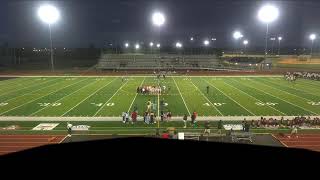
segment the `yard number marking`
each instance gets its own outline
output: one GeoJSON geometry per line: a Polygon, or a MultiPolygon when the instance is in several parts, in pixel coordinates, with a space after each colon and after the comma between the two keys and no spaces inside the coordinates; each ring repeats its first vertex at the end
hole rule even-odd
{"type": "Polygon", "coordinates": [[[8,105],[8,103],[0,103],[0,107],[2,107],[8,105]]]}
{"type": "Polygon", "coordinates": [[[104,104],[102,103],[97,103],[99,104],[95,103],[90,103],[95,106],[100,107],[104,104]]]}
{"type": "Polygon", "coordinates": [[[62,103],[38,103],[38,105],[40,105],[42,107],[46,107],[50,106],[55,107],[62,105],[62,103]]]}
{"type": "MultiPolygon", "coordinates": [[[[227,103],[213,103],[214,106],[218,106],[219,107],[225,105],[227,103]]],[[[210,107],[211,105],[208,103],[206,103],[202,105],[210,107]]]]}
{"type": "Polygon", "coordinates": [[[307,103],[313,106],[320,106],[320,102],[309,102],[307,103]]]}
{"type": "Polygon", "coordinates": [[[279,104],[277,103],[267,102],[265,103],[259,102],[254,103],[259,106],[275,106],[279,104]]]}
{"type": "Polygon", "coordinates": [[[110,103],[106,104],[106,105],[110,107],[115,105],[115,103],[110,103]]]}

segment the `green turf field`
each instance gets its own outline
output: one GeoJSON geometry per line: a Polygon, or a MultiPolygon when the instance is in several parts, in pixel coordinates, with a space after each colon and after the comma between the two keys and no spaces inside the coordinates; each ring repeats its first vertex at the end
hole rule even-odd
{"type": "Polygon", "coordinates": [[[160,80],[161,86],[166,86],[167,92],[160,95],[141,95],[136,93],[136,88],[141,85],[158,85],[157,78],[149,76],[145,77],[128,77],[128,80],[122,82],[122,77],[24,77],[0,81],[0,116],[7,117],[11,116],[30,117],[120,117],[123,111],[131,111],[136,107],[140,115],[146,110],[146,103],[149,99],[156,105],[154,110],[157,115],[162,110],[172,112],[173,116],[181,116],[185,114],[190,115],[194,110],[201,116],[278,116],[320,115],[320,82],[299,79],[294,83],[287,82],[281,77],[178,77],[169,77],[160,80]],[[165,106],[159,105],[163,99],[165,106]],[[206,86],[210,86],[208,94],[206,86]]]}

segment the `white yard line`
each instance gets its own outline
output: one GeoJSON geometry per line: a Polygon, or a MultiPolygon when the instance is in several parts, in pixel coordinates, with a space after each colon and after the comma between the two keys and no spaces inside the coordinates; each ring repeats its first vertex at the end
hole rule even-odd
{"type": "Polygon", "coordinates": [[[201,94],[211,105],[213,108],[214,106],[215,111],[216,109],[218,113],[222,116],[224,116],[216,106],[202,93],[197,86],[194,86],[196,85],[192,82],[191,78],[190,81],[192,84],[201,94]]]}
{"type": "Polygon", "coordinates": [[[105,85],[101,87],[85,98],[70,109],[60,116],[61,117],[65,115],[71,111],[82,103],[95,94],[102,89],[106,87],[110,84],[115,80],[118,78],[114,78],[114,79],[105,85]]]}
{"type": "Polygon", "coordinates": [[[226,94],[218,88],[213,85],[213,84],[206,80],[202,78],[204,81],[205,81],[213,87],[223,94],[231,100],[237,104],[251,114],[255,116],[257,116],[249,110],[238,102],[226,94]]]}
{"type": "MultiPolygon", "coordinates": [[[[62,97],[54,102],[55,103],[56,103],[64,99],[65,98],[70,96],[81,90],[86,87],[96,82],[94,81],[90,83],[89,83],[86,85],[73,92],[72,93],[62,97]]],[[[50,107],[51,106],[48,106],[44,107],[33,113],[28,116],[34,116],[32,115],[36,114],[41,111],[45,109],[50,107]]],[[[88,78],[85,79],[77,83],[80,83],[86,80],[88,80],[88,78]]]]}
{"type": "MultiPolygon", "coordinates": [[[[0,97],[14,92],[24,90],[22,89],[30,88],[34,86],[36,86],[50,82],[55,80],[57,79],[54,79],[47,81],[34,85],[29,86],[24,88],[18,89],[14,91],[11,91],[7,93],[1,94],[0,97]]],[[[19,97],[29,94],[33,92],[39,91],[39,90],[44,88],[46,87],[50,87],[51,85],[47,86],[46,86],[36,90],[32,91],[28,93],[23,94],[19,96],[6,100],[6,101],[17,98],[18,97],[19,97]]]]}
{"type": "MultiPolygon", "coordinates": [[[[249,96],[253,98],[257,101],[261,103],[266,103],[264,102],[263,102],[251,95],[245,92],[234,86],[229,84],[230,83],[223,82],[229,86],[234,88],[240,91],[249,96]]],[[[273,107],[268,105],[268,107],[269,107],[275,110],[283,115],[287,116],[287,114],[282,112],[279,110],[273,107]]]]}
{"type": "Polygon", "coordinates": [[[247,86],[251,87],[259,91],[269,95],[276,98],[281,100],[285,102],[287,102],[287,103],[300,108],[308,112],[310,112],[316,115],[320,115],[319,114],[312,111],[306,109],[298,105],[292,103],[281,98],[277,96],[275,96],[265,91],[263,91],[252,86],[246,85],[247,86]]]}
{"type": "Polygon", "coordinates": [[[106,105],[107,105],[112,98],[126,85],[129,81],[127,81],[121,86],[120,87],[110,98],[109,98],[107,102],[105,102],[103,106],[101,106],[98,110],[93,116],[95,117],[105,106],[106,105]]]}
{"type": "Polygon", "coordinates": [[[174,78],[172,76],[172,80],[173,79],[176,86],[181,97],[188,112],[191,117],[191,114],[187,105],[184,99],[178,86],[174,78]]]}
{"type": "Polygon", "coordinates": [[[79,82],[77,82],[75,83],[73,83],[67,86],[60,88],[57,90],[53,91],[48,94],[46,94],[42,96],[32,100],[20,105],[6,111],[0,114],[1,115],[2,115],[8,112],[18,108],[24,105],[28,104],[44,97],[50,95],[54,93],[56,93],[56,92],[71,86],[77,83],[79,82]]]}
{"type": "MultiPolygon", "coordinates": [[[[138,94],[139,93],[136,93],[134,98],[133,99],[127,112],[130,112],[130,110],[132,107],[133,103],[134,103],[136,98],[138,94]]],[[[146,78],[145,76],[142,82],[139,87],[141,87],[143,84],[146,78]]]]}

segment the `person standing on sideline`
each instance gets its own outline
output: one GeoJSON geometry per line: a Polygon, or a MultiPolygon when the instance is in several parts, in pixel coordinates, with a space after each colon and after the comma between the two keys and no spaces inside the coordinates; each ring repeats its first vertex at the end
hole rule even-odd
{"type": "Polygon", "coordinates": [[[72,135],[72,127],[73,125],[71,123],[67,122],[67,125],[68,137],[71,137],[72,135]]]}
{"type": "Polygon", "coordinates": [[[208,86],[206,87],[207,93],[208,95],[209,93],[210,87],[208,86]]]}
{"type": "Polygon", "coordinates": [[[125,114],[125,123],[129,122],[129,113],[127,111],[125,114]]]}
{"type": "Polygon", "coordinates": [[[218,123],[218,133],[221,134],[222,132],[222,128],[223,124],[221,119],[218,123]]]}
{"type": "Polygon", "coordinates": [[[185,129],[187,126],[187,120],[188,116],[185,114],[183,118],[184,126],[185,129]]]}
{"type": "Polygon", "coordinates": [[[137,119],[137,112],[135,111],[133,111],[131,115],[132,123],[132,124],[136,123],[137,119]]]}
{"type": "Polygon", "coordinates": [[[125,123],[126,113],[124,112],[122,112],[122,122],[125,123]]]}

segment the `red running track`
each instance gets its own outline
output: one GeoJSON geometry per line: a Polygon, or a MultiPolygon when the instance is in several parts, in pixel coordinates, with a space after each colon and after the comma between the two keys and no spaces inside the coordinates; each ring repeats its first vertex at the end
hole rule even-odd
{"type": "Polygon", "coordinates": [[[10,153],[28,149],[45,145],[52,144],[56,144],[62,142],[65,137],[66,136],[52,135],[0,135],[0,155],[2,155],[10,153]]]}
{"type": "Polygon", "coordinates": [[[287,135],[282,136],[276,135],[275,136],[281,143],[288,147],[295,148],[299,148],[311,150],[320,152],[320,134],[298,134],[297,137],[293,136],[287,135]]]}

